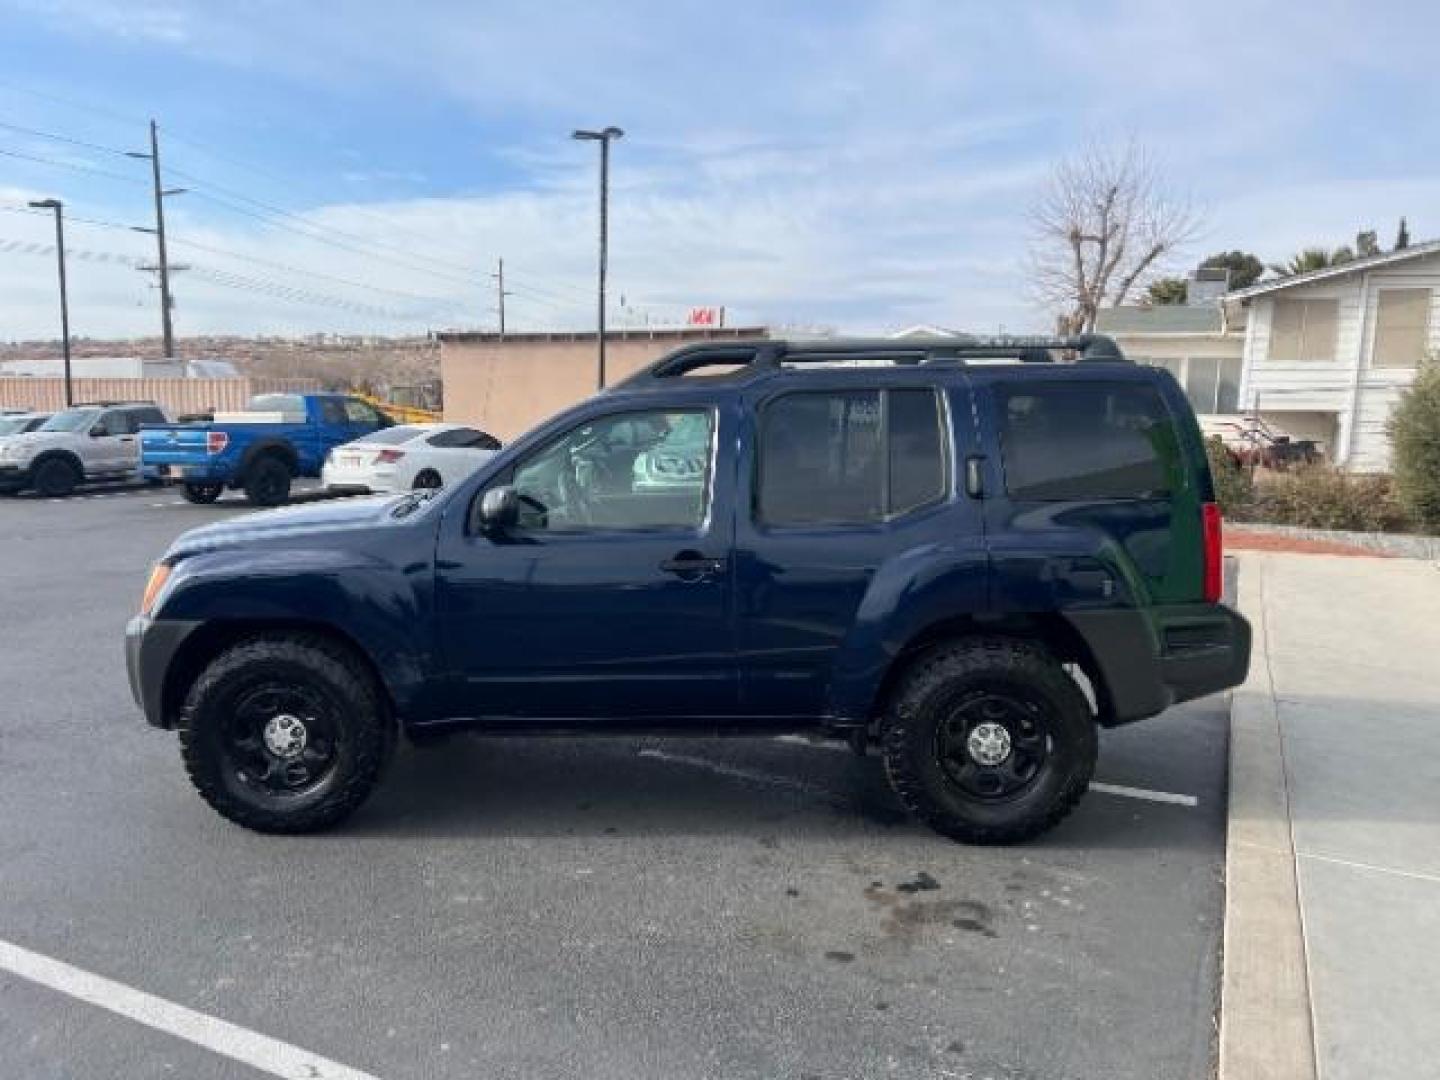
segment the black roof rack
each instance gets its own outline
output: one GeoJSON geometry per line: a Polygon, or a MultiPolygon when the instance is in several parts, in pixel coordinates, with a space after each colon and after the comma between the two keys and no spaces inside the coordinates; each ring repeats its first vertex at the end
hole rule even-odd
{"type": "Polygon", "coordinates": [[[617,385],[633,387],[655,380],[687,375],[711,367],[732,369],[723,373],[724,377],[744,379],[759,378],[782,369],[807,364],[834,364],[849,358],[898,366],[938,364],[964,365],[978,361],[1007,360],[1022,363],[1055,363],[1062,353],[1074,363],[1130,363],[1113,339],[1105,335],[1089,334],[1068,337],[1014,336],[905,339],[842,339],[803,341],[777,340],[703,342],[677,349],[617,385]]]}
{"type": "Polygon", "coordinates": [[[70,408],[90,408],[94,407],[107,408],[139,406],[156,406],[156,401],[144,399],[129,399],[125,400],[103,400],[80,402],[75,402],[70,408]]]}

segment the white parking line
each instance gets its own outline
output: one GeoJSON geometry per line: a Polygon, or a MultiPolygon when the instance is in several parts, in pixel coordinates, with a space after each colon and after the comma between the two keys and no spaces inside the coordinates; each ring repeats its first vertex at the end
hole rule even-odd
{"type": "Polygon", "coordinates": [[[695,767],[720,775],[756,783],[831,796],[835,794],[831,789],[802,780],[724,764],[704,758],[670,753],[656,749],[646,748],[638,751],[637,756],[695,767]]]}
{"type": "MultiPolygon", "coordinates": [[[[1194,796],[1093,781],[1089,786],[1090,790],[1100,793],[1188,807],[1198,807],[1198,799],[1194,796]]],[[[782,735],[773,737],[773,741],[816,749],[850,752],[848,745],[843,742],[813,739],[800,735],[782,735]]],[[[657,752],[651,756],[667,757],[657,752]]]]}
{"type": "Polygon", "coordinates": [[[1193,807],[1198,806],[1198,800],[1196,796],[1144,789],[1098,782],[1092,782],[1089,786],[1091,791],[1161,803],[1193,807]]]}
{"type": "Polygon", "coordinates": [[[4,971],[189,1042],[273,1076],[294,1080],[378,1080],[371,1074],[356,1070],[271,1038],[0,940],[0,971],[4,971]]]}

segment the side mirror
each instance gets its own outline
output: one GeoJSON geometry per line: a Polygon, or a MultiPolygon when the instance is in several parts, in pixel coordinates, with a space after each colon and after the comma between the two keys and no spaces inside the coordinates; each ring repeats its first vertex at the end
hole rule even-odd
{"type": "Polygon", "coordinates": [[[482,530],[488,533],[501,533],[512,528],[518,523],[520,503],[516,490],[511,485],[504,485],[486,490],[480,499],[479,523],[482,530]]]}
{"type": "Polygon", "coordinates": [[[91,428],[89,433],[91,437],[101,437],[108,436],[110,432],[107,425],[103,423],[97,423],[91,428]]]}

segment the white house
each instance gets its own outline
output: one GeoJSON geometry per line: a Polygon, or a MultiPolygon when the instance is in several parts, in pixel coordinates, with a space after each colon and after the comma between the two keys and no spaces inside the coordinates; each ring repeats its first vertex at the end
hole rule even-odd
{"type": "Polygon", "coordinates": [[[1239,395],[1242,409],[1256,411],[1299,436],[1317,438],[1333,461],[1355,471],[1388,470],[1391,452],[1385,424],[1401,392],[1411,383],[1421,362],[1440,351],[1440,321],[1435,298],[1440,286],[1440,241],[1433,241],[1304,274],[1267,281],[1224,295],[1221,308],[1228,332],[1244,332],[1243,365],[1239,395]]]}

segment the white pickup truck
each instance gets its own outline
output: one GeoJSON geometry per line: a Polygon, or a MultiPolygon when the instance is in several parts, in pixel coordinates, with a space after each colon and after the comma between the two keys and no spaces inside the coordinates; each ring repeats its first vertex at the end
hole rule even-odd
{"type": "Polygon", "coordinates": [[[37,429],[0,441],[0,491],[13,493],[30,487],[44,497],[66,497],[83,481],[126,479],[136,477],[140,460],[139,428],[144,424],[166,424],[165,412],[150,402],[106,402],[74,406],[54,414],[37,429]]]}

